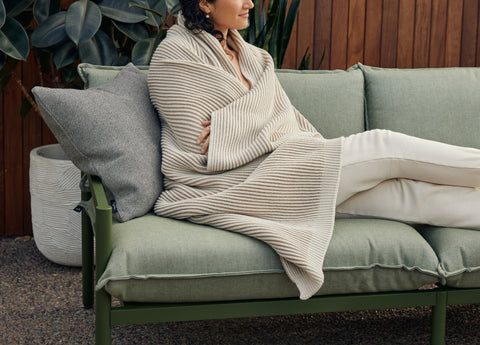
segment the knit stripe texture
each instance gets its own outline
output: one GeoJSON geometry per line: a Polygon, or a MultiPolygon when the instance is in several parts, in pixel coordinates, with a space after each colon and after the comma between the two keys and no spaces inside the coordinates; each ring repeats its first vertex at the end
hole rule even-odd
{"type": "Polygon", "coordinates": [[[165,190],[157,200],[154,210],[157,215],[187,220],[241,233],[266,242],[277,252],[288,276],[298,287],[301,299],[308,299],[318,291],[324,280],[322,268],[324,258],[332,233],[340,171],[343,138],[325,140],[317,131],[293,106],[276,78],[273,61],[267,52],[245,42],[235,29],[229,32],[229,43],[238,53],[242,73],[251,85],[250,89],[243,84],[238,73],[216,38],[205,32],[194,33],[184,27],[181,15],[177,25],[172,26],[152,57],[148,78],[151,100],[160,115],[162,123],[162,171],[164,175],[165,190]],[[210,144],[207,156],[201,153],[201,147],[196,141],[203,128],[201,121],[211,120],[210,144]]]}

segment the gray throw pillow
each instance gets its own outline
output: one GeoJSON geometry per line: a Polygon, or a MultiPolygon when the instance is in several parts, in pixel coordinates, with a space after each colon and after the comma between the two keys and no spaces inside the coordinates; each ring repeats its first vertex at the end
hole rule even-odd
{"type": "Polygon", "coordinates": [[[150,211],[162,190],[160,139],[160,121],[150,101],[146,75],[137,69],[133,64],[129,64],[110,82],[85,90],[36,87],[32,90],[43,117],[67,155],[78,168],[87,173],[101,177],[114,210],[115,217],[122,222],[141,216],[150,211]]]}

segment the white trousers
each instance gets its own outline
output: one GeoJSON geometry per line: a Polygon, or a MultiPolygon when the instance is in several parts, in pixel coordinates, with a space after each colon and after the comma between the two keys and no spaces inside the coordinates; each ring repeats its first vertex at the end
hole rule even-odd
{"type": "Polygon", "coordinates": [[[456,227],[480,229],[480,190],[475,188],[480,187],[480,150],[441,143],[422,139],[386,130],[373,130],[345,137],[339,189],[337,199],[337,212],[341,214],[387,218],[407,222],[456,227]]]}

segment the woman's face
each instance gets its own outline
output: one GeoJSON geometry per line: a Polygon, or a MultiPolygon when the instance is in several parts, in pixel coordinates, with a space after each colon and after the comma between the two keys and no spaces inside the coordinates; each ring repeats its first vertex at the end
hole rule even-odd
{"type": "Polygon", "coordinates": [[[251,0],[217,0],[211,4],[206,0],[201,0],[199,4],[200,8],[204,13],[209,15],[214,25],[215,29],[225,34],[230,29],[235,29],[240,30],[246,28],[248,25],[248,14],[250,9],[254,6],[251,0]]]}

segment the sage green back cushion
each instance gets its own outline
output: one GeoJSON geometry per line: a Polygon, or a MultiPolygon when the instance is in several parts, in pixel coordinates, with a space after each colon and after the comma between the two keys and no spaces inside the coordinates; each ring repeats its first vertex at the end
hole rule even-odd
{"type": "MultiPolygon", "coordinates": [[[[272,248],[260,241],[240,234],[179,220],[169,219],[150,214],[127,222],[114,224],[112,234],[112,254],[106,269],[98,283],[97,288],[105,287],[110,294],[124,301],[149,302],[178,302],[298,297],[298,291],[285,273],[279,258],[272,248]]],[[[437,272],[438,260],[433,250],[415,229],[403,223],[376,219],[337,219],[324,264],[325,282],[318,294],[322,295],[390,291],[415,290],[424,285],[438,282],[440,278],[437,272]]]]}
{"type": "MultiPolygon", "coordinates": [[[[327,138],[334,138],[364,131],[364,92],[363,86],[364,82],[363,75],[360,69],[355,67],[347,71],[337,70],[333,71],[312,71],[278,70],[276,72],[278,79],[295,107],[318,129],[321,134],[327,138]]],[[[98,66],[84,63],[79,65],[78,70],[86,88],[97,86],[105,82],[112,80],[121,69],[121,67],[109,66],[98,66]]],[[[139,66],[138,68],[148,74],[148,66],[139,66]]]]}
{"type": "Polygon", "coordinates": [[[480,148],[480,68],[443,68],[421,69],[385,69],[359,65],[364,74],[365,82],[367,127],[371,129],[382,128],[420,137],[457,145],[480,148]]]}

